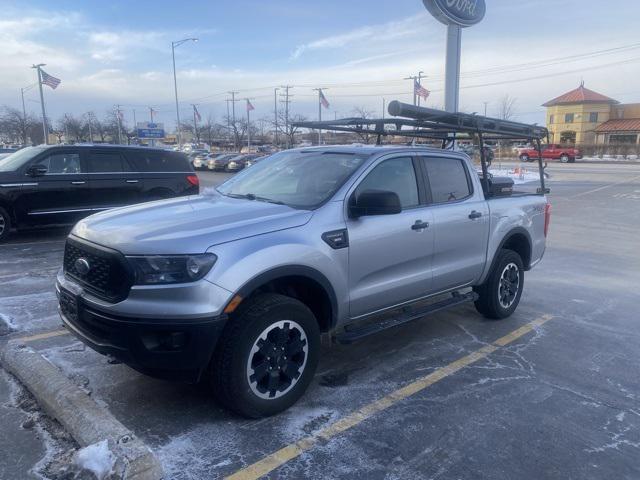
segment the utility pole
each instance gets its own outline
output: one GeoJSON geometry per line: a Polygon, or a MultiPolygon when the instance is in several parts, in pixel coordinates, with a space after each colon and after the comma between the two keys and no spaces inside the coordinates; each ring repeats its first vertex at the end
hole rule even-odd
{"type": "Polygon", "coordinates": [[[229,105],[230,99],[226,99],[227,115],[227,125],[228,135],[231,135],[230,115],[229,105]]]}
{"type": "Polygon", "coordinates": [[[289,109],[290,99],[291,95],[289,93],[289,89],[292,88],[290,85],[286,85],[279,88],[285,89],[285,95],[280,95],[285,97],[284,104],[285,102],[285,144],[286,148],[290,148],[289,127],[289,109]]]}
{"type": "Polygon", "coordinates": [[[88,112],[87,115],[87,119],[89,130],[89,143],[93,143],[92,128],[91,119],[92,115],[91,112],[88,112]]]}
{"type": "MultiPolygon", "coordinates": [[[[323,90],[327,90],[326,89],[320,88],[316,88],[312,90],[319,92],[318,93],[318,121],[321,122],[322,120],[322,106],[323,90]]],[[[318,145],[322,145],[322,129],[318,128],[318,145]]]]}
{"type": "Polygon", "coordinates": [[[484,103],[484,115],[486,118],[487,114],[487,108],[488,102],[484,101],[486,102],[482,102],[484,103]]]}
{"type": "Polygon", "coordinates": [[[22,111],[23,115],[22,136],[23,146],[26,146],[27,141],[26,120],[26,111],[24,93],[34,87],[36,85],[35,83],[20,89],[21,91],[22,111]]]}
{"type": "Polygon", "coordinates": [[[411,80],[412,82],[413,98],[413,104],[419,106],[420,104],[420,97],[417,96],[416,91],[415,84],[421,85],[421,79],[423,78],[427,78],[423,71],[421,71],[415,76],[410,76],[403,79],[406,80],[411,80]]]}
{"type": "Polygon", "coordinates": [[[116,114],[118,130],[118,144],[121,144],[121,116],[120,105],[118,104],[115,106],[116,110],[116,114]]]}
{"type": "Polygon", "coordinates": [[[275,127],[274,142],[276,149],[278,146],[278,115],[277,100],[277,96],[279,89],[278,87],[274,88],[274,113],[275,127]]]}
{"type": "Polygon", "coordinates": [[[154,111],[153,107],[149,106],[151,107],[147,107],[149,108],[150,116],[150,122],[153,123],[154,121],[153,114],[154,116],[154,111]]]}
{"type": "Polygon", "coordinates": [[[41,68],[47,64],[35,64],[30,67],[37,70],[39,90],[40,97],[41,103],[43,125],[44,145],[48,144],[48,127],[47,125],[46,112],[42,84],[42,73],[41,68]]]}
{"type": "Polygon", "coordinates": [[[383,97],[382,100],[382,118],[384,121],[385,117],[386,103],[386,98],[383,97]]]}

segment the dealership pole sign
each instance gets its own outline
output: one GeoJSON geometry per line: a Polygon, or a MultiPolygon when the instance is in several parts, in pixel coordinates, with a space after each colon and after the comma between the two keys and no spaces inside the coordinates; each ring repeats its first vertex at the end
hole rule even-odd
{"type": "Polygon", "coordinates": [[[469,27],[478,23],[483,19],[486,12],[486,5],[484,0],[422,0],[428,11],[437,19],[446,25],[453,24],[463,27],[469,27]]]}
{"type": "Polygon", "coordinates": [[[459,108],[461,41],[461,29],[472,26],[483,20],[486,12],[485,0],[423,0],[424,6],[436,19],[447,26],[447,45],[445,81],[445,110],[451,112],[457,112],[459,108]]]}

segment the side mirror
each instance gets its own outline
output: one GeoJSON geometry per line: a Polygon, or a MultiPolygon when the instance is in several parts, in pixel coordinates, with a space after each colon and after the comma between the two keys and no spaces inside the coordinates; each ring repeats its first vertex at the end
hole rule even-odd
{"type": "Polygon", "coordinates": [[[36,164],[29,167],[26,172],[28,175],[33,177],[45,175],[48,171],[48,168],[44,165],[40,164],[36,164]]]}
{"type": "Polygon", "coordinates": [[[376,190],[367,190],[357,195],[354,194],[351,198],[349,209],[349,217],[356,218],[364,216],[387,215],[391,215],[401,213],[402,209],[399,197],[395,192],[376,190]]]}

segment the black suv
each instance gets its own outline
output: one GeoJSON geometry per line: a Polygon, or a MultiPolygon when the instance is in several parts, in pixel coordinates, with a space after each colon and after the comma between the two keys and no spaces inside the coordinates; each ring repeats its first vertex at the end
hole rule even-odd
{"type": "Polygon", "coordinates": [[[49,146],[43,145],[20,150],[0,160],[0,241],[6,239],[12,226],[18,229],[37,226],[73,224],[79,219],[90,214],[115,207],[165,198],[195,194],[199,194],[199,180],[186,156],[182,153],[151,148],[114,145],[65,145],[49,146]]]}

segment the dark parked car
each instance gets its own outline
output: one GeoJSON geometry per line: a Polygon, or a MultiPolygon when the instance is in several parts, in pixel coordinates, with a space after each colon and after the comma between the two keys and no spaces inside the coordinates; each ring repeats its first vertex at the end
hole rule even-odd
{"type": "Polygon", "coordinates": [[[0,160],[0,241],[5,240],[12,226],[19,229],[37,226],[71,224],[83,217],[102,210],[153,200],[195,194],[199,194],[199,180],[185,155],[177,152],[141,147],[94,145],[70,146],[43,146],[24,148],[0,160]]]}
{"type": "Polygon", "coordinates": [[[226,170],[228,164],[231,159],[237,157],[240,153],[229,153],[216,156],[210,156],[207,162],[207,167],[209,170],[220,171],[226,170]]]}
{"type": "Polygon", "coordinates": [[[242,154],[237,156],[230,159],[226,167],[226,172],[236,172],[243,169],[247,166],[247,162],[255,159],[263,155],[259,154],[242,154]]]}

